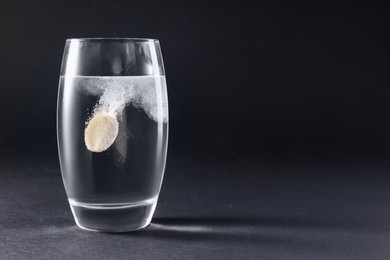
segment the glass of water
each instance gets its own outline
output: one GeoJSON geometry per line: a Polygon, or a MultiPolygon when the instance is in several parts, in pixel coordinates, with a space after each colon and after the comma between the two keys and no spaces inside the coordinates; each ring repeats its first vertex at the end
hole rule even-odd
{"type": "Polygon", "coordinates": [[[81,229],[106,232],[125,232],[145,228],[150,222],[155,209],[163,178],[166,158],[168,134],[168,105],[165,75],[159,41],[152,39],[122,38],[85,38],[66,40],[60,76],[57,109],[57,131],[60,165],[65,188],[76,223],[81,229]]]}

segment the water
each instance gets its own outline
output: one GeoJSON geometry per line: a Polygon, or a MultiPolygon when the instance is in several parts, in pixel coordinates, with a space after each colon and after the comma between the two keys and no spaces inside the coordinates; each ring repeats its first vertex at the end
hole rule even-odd
{"type": "Polygon", "coordinates": [[[77,223],[81,228],[104,231],[126,231],[141,228],[149,223],[152,216],[160,189],[165,167],[168,127],[168,112],[165,76],[109,77],[88,77],[84,76],[70,77],[60,77],[58,111],[58,136],[60,160],[63,179],[68,198],[77,223]],[[109,113],[117,119],[119,124],[118,134],[114,142],[107,150],[100,152],[92,152],[88,150],[84,138],[85,129],[92,117],[101,112],[109,113]]]}

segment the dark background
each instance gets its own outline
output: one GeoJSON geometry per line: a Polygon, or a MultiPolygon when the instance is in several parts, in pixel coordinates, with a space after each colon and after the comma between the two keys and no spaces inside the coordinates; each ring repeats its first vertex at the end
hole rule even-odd
{"type": "Polygon", "coordinates": [[[390,259],[390,163],[390,101],[389,4],[384,1],[266,1],[135,1],[72,1],[7,1],[0,6],[0,231],[0,256],[9,259],[174,259],[390,259]],[[78,37],[135,37],[158,38],[161,43],[167,77],[170,113],[170,134],[166,174],[158,206],[151,225],[146,230],[123,235],[99,234],[82,231],[76,228],[67,201],[58,164],[56,137],[56,101],[60,67],[65,39],[78,37]]]}
{"type": "Polygon", "coordinates": [[[199,1],[147,1],[112,1],[108,2],[88,1],[6,2],[0,10],[0,67],[2,92],[0,96],[0,149],[6,152],[56,154],[56,134],[55,125],[58,78],[65,39],[75,37],[147,37],[160,39],[162,47],[168,83],[170,110],[170,135],[169,156],[200,156],[226,159],[290,157],[309,158],[336,158],[365,155],[374,156],[388,154],[390,145],[389,62],[389,10],[384,3],[372,1],[351,3],[320,1],[299,2],[295,1],[211,1],[206,4],[199,1]]]}

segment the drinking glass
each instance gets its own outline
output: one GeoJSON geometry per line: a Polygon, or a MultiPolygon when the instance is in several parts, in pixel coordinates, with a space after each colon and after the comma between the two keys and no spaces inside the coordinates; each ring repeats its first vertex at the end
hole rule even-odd
{"type": "Polygon", "coordinates": [[[122,38],[83,38],[66,40],[60,75],[57,108],[57,132],[59,156],[63,181],[71,209],[76,223],[80,228],[93,231],[112,232],[124,232],[141,229],[149,224],[154,213],[162,182],[165,166],[168,136],[168,105],[165,75],[159,41],[154,39],[122,38]]]}

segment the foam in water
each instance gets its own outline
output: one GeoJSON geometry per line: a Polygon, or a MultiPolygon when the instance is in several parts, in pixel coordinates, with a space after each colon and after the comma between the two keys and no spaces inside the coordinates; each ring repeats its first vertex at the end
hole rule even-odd
{"type": "Polygon", "coordinates": [[[127,77],[89,77],[82,81],[82,89],[89,94],[94,95],[100,95],[100,98],[95,108],[93,113],[104,112],[117,116],[124,108],[124,107],[130,103],[144,110],[152,120],[167,122],[167,103],[165,102],[166,98],[157,98],[159,94],[163,97],[167,95],[165,86],[161,88],[161,94],[156,89],[156,81],[160,81],[160,85],[164,85],[164,81],[162,76],[129,76],[127,77]],[[162,103],[158,103],[159,99],[164,101],[162,103]],[[158,112],[162,108],[161,116],[158,112]]]}
{"type": "Polygon", "coordinates": [[[109,127],[118,123],[117,118],[127,104],[131,103],[136,106],[142,109],[147,113],[149,117],[155,121],[167,122],[167,106],[166,102],[159,103],[155,100],[163,100],[156,97],[159,95],[167,95],[155,87],[156,81],[160,80],[161,85],[161,77],[96,77],[84,82],[83,89],[93,95],[101,95],[98,102],[93,111],[92,115],[86,123],[85,136],[85,142],[88,149],[94,152],[101,152],[109,148],[115,140],[118,133],[114,133],[106,130],[115,129],[109,127]]]}

